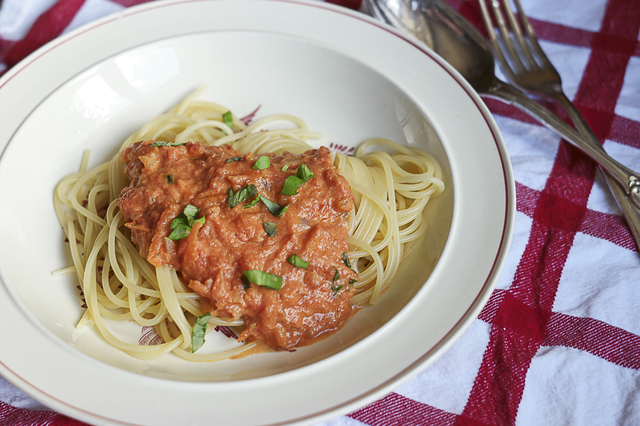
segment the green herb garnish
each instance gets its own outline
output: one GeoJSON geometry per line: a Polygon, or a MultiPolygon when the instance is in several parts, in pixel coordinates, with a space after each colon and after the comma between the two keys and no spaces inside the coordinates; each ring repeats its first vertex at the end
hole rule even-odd
{"type": "Polygon", "coordinates": [[[296,267],[304,269],[307,269],[310,263],[310,262],[305,261],[297,255],[293,254],[287,260],[289,263],[296,267]]]}
{"type": "Polygon", "coordinates": [[[204,336],[205,337],[207,325],[211,315],[210,313],[207,313],[199,317],[198,317],[193,327],[192,334],[192,353],[196,352],[205,342],[204,336]]]}
{"type": "Polygon", "coordinates": [[[331,289],[333,293],[333,296],[336,297],[338,293],[344,286],[332,286],[331,289]]]}
{"type": "Polygon", "coordinates": [[[268,288],[280,290],[282,286],[282,277],[264,272],[259,270],[251,270],[247,271],[243,271],[243,276],[251,283],[268,288]]]}
{"type": "Polygon", "coordinates": [[[257,190],[256,185],[250,184],[243,187],[235,193],[232,188],[228,188],[228,202],[229,208],[232,208],[248,199],[257,195],[257,190]]]}
{"type": "Polygon", "coordinates": [[[256,169],[260,170],[269,168],[270,166],[270,157],[265,155],[258,158],[258,159],[253,166],[252,169],[256,169]]]}
{"type": "Polygon", "coordinates": [[[186,145],[186,142],[180,143],[173,143],[169,142],[157,141],[150,145],[150,146],[155,147],[164,147],[162,146],[172,147],[186,145]]]}
{"type": "Polygon", "coordinates": [[[257,205],[261,198],[259,194],[251,201],[251,202],[244,205],[243,208],[244,209],[250,208],[256,205],[257,205]]]}
{"type": "Polygon", "coordinates": [[[242,160],[242,156],[237,156],[235,157],[234,157],[227,159],[225,163],[228,164],[232,162],[240,161],[242,160]]]}
{"type": "Polygon", "coordinates": [[[296,175],[299,178],[304,182],[306,182],[310,180],[315,177],[314,173],[305,165],[307,164],[302,164],[298,169],[296,175]]]}
{"type": "Polygon", "coordinates": [[[232,111],[228,111],[223,114],[222,115],[222,119],[224,124],[228,126],[229,128],[233,129],[233,116],[231,112],[232,111]]]}
{"type": "Polygon", "coordinates": [[[303,182],[298,178],[293,175],[286,178],[285,182],[281,191],[281,194],[286,195],[297,195],[297,189],[301,186],[303,182]]]}
{"type": "Polygon", "coordinates": [[[268,236],[273,237],[275,236],[277,232],[277,228],[275,223],[271,222],[264,222],[264,229],[268,236]]]}
{"type": "Polygon", "coordinates": [[[308,167],[303,163],[298,169],[295,175],[288,176],[286,180],[281,191],[281,194],[286,195],[297,195],[297,191],[300,186],[311,179],[315,176],[308,167]]]}
{"type": "Polygon", "coordinates": [[[270,212],[272,214],[277,217],[279,217],[283,215],[287,209],[288,209],[289,205],[282,207],[276,203],[270,200],[263,196],[261,196],[261,200],[265,205],[270,212]]]}
{"type": "Polygon", "coordinates": [[[332,293],[333,291],[333,296],[336,297],[338,293],[345,286],[337,286],[335,285],[336,281],[341,278],[337,269],[338,268],[334,268],[334,275],[332,279],[333,285],[331,287],[332,293]]]}
{"type": "Polygon", "coordinates": [[[175,183],[174,180],[173,175],[169,175],[171,174],[167,175],[167,180],[169,184],[173,184],[175,183]]]}
{"type": "Polygon", "coordinates": [[[353,270],[353,269],[350,262],[347,252],[343,252],[343,258],[345,265],[349,268],[353,270]]]}
{"type": "Polygon", "coordinates": [[[289,166],[288,164],[285,164],[281,169],[282,172],[286,172],[288,170],[289,166]]]}
{"type": "Polygon", "coordinates": [[[193,226],[197,222],[203,224],[205,223],[205,218],[204,216],[198,219],[196,219],[199,212],[199,209],[192,205],[188,204],[184,209],[182,213],[172,220],[170,227],[172,231],[168,238],[175,241],[180,240],[188,236],[193,226]]]}
{"type": "Polygon", "coordinates": [[[242,275],[241,277],[241,281],[244,289],[245,291],[249,289],[251,287],[251,283],[249,281],[246,276],[242,275]]]}

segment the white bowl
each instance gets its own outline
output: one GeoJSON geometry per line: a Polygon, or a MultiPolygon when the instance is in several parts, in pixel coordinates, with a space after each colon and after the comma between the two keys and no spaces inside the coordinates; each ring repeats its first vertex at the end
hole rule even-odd
{"type": "Polygon", "coordinates": [[[502,267],[511,237],[515,200],[511,168],[498,129],[481,100],[453,69],[423,46],[358,13],[327,4],[298,1],[157,1],[96,21],[53,42],[33,54],[0,79],[0,146],[4,149],[0,162],[0,280],[0,339],[0,373],[18,387],[53,408],[84,421],[100,424],[262,424],[315,422],[351,411],[380,397],[427,366],[459,337],[487,301],[502,267]],[[52,203],[53,188],[62,177],[77,170],[83,150],[91,149],[93,166],[110,158],[126,136],[203,84],[209,88],[202,98],[226,105],[241,117],[261,105],[258,117],[287,112],[304,118],[312,129],[325,134],[324,145],[348,149],[371,137],[383,137],[429,150],[444,167],[447,190],[428,207],[429,234],[415,246],[392,287],[376,306],[364,308],[336,335],[295,352],[271,353],[215,363],[190,363],[171,355],[151,362],[134,359],[113,348],[91,330],[78,335],[74,327],[82,312],[73,279],[51,277],[51,271],[70,265],[52,203]]]}

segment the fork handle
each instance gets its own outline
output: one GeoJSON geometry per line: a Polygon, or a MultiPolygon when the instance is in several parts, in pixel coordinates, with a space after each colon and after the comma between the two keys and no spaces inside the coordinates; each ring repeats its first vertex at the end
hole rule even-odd
{"type": "Polygon", "coordinates": [[[520,90],[496,78],[490,89],[481,94],[504,101],[517,107],[528,113],[550,129],[578,148],[590,157],[609,175],[614,178],[634,206],[640,209],[640,175],[615,160],[606,153],[599,143],[596,147],[589,142],[573,128],[550,111],[530,98],[520,90]]]}
{"type": "MultiPolygon", "coordinates": [[[[609,174],[603,172],[603,176],[618,205],[621,210],[638,248],[640,248],[640,208],[631,202],[630,198],[609,174]]],[[[562,93],[547,94],[550,98],[555,99],[571,118],[576,127],[585,138],[587,142],[598,148],[603,150],[602,145],[573,103],[562,93]]]]}

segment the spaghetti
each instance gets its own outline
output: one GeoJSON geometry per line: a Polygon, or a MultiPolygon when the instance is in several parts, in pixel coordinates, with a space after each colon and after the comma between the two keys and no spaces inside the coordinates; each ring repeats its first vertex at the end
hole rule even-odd
{"type": "MultiPolygon", "coordinates": [[[[171,352],[187,360],[214,361],[241,355],[255,346],[255,341],[222,353],[192,353],[192,333],[195,321],[207,312],[200,297],[183,283],[175,270],[166,266],[153,267],[132,244],[116,201],[129,182],[124,172],[124,164],[119,156],[93,169],[88,169],[89,154],[85,152],[79,172],[66,177],[57,186],[54,199],[56,213],[69,243],[73,266],[61,271],[77,274],[88,307],[78,324],[78,329],[92,323],[109,343],[135,357],[149,359],[171,352]],[[161,340],[159,344],[141,345],[124,342],[111,333],[104,319],[135,322],[144,327],[153,327],[161,340]]],[[[349,216],[349,265],[359,276],[350,303],[356,308],[375,303],[392,282],[402,260],[407,254],[407,245],[424,234],[427,226],[423,212],[430,199],[444,190],[440,167],[431,155],[420,149],[405,147],[385,139],[374,139],[362,143],[351,157],[335,152],[332,163],[348,183],[354,197],[354,210],[349,216]]],[[[311,149],[309,141],[321,139],[321,135],[311,131],[300,118],[289,115],[274,115],[249,124],[232,115],[222,105],[196,100],[200,92],[195,92],[166,113],[150,121],[123,143],[120,152],[137,141],[154,140],[176,145],[197,140],[206,145],[221,146],[227,144],[241,153],[281,155],[284,151],[299,154],[311,149]],[[281,121],[293,123],[292,128],[264,130],[281,121]]],[[[242,329],[244,321],[211,317],[207,322],[212,325],[242,329]]]]}

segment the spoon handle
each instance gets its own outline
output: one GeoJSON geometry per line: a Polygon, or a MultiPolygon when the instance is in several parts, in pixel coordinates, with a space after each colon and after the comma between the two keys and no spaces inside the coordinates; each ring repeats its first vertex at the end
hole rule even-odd
{"type": "Polygon", "coordinates": [[[496,78],[490,89],[480,94],[504,101],[521,109],[538,120],[548,128],[562,136],[567,141],[581,150],[591,158],[620,185],[626,197],[636,208],[640,210],[640,176],[608,155],[601,146],[596,147],[565,122],[546,108],[534,101],[514,86],[507,84],[496,78]]]}

